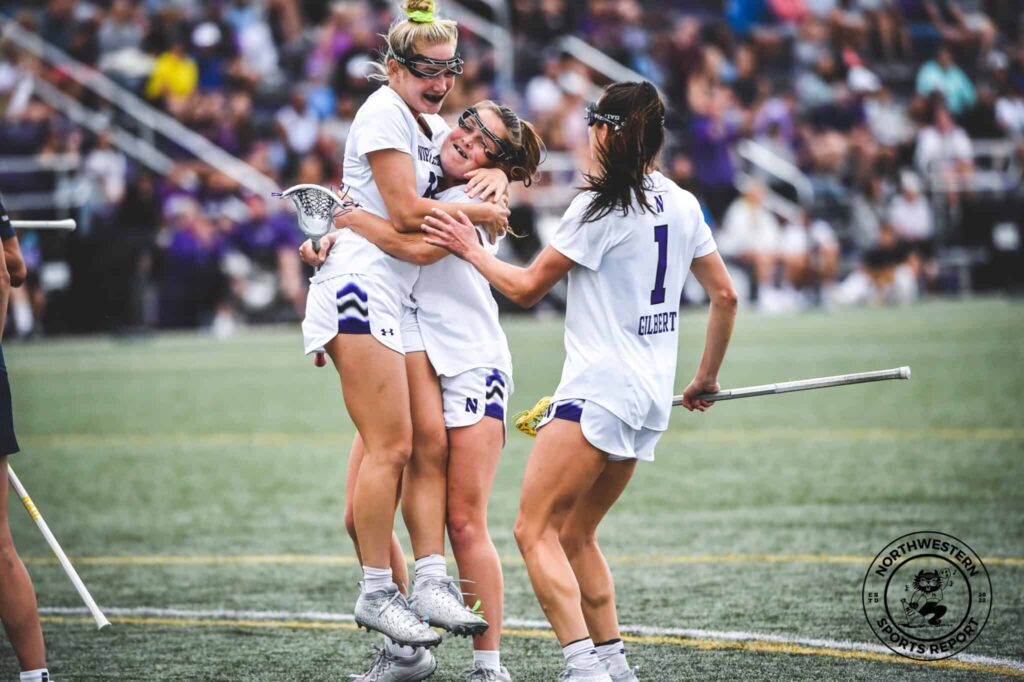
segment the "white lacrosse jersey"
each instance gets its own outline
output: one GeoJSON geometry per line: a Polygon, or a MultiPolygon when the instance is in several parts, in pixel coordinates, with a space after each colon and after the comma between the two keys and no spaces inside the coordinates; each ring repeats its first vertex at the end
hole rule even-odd
{"type": "Polygon", "coordinates": [[[677,357],[679,304],[683,285],[693,259],[711,254],[717,248],[696,198],[657,172],[647,176],[652,188],[647,194],[654,211],[640,212],[633,205],[625,216],[617,210],[594,222],[580,222],[593,194],[583,193],[574,198],[549,244],[577,264],[569,273],[564,341],[567,359],[553,400],[582,399],[598,403],[634,429],[666,430],[669,422],[677,357]]]}
{"type": "MultiPolygon", "coordinates": [[[[451,130],[439,115],[424,115],[424,119],[434,133],[430,137],[423,132],[409,108],[397,93],[388,86],[382,86],[372,94],[357,112],[347,138],[344,157],[343,179],[351,197],[367,211],[385,220],[390,220],[383,198],[374,180],[367,155],[375,151],[393,149],[410,154],[415,168],[417,193],[422,196],[432,196],[442,175],[438,142],[451,130]]],[[[393,258],[364,238],[351,230],[343,230],[326,261],[314,277],[314,281],[321,281],[343,274],[372,275],[407,300],[418,273],[419,267],[393,258]]]]}
{"type": "MultiPolygon", "coordinates": [[[[455,256],[446,256],[435,263],[421,267],[419,278],[413,288],[413,298],[416,305],[420,330],[428,357],[438,375],[452,377],[475,368],[500,369],[511,381],[512,363],[508,343],[499,321],[499,311],[488,282],[472,265],[455,256]]],[[[471,198],[466,194],[464,186],[456,186],[436,196],[436,200],[454,203],[478,203],[479,199],[471,198]]],[[[485,248],[492,254],[497,252],[498,244],[491,244],[485,230],[477,226],[477,233],[485,248]]]]}

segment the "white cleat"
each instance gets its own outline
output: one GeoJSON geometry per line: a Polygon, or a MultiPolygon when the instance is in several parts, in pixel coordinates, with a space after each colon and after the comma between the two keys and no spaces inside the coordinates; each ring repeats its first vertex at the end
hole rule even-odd
{"type": "Polygon", "coordinates": [[[458,636],[475,636],[487,631],[488,623],[476,613],[464,604],[463,595],[454,579],[447,577],[426,579],[417,583],[409,602],[410,608],[433,626],[439,627],[458,636]]]}
{"type": "Polygon", "coordinates": [[[611,673],[610,675],[613,682],[639,682],[636,672],[638,668],[631,668],[631,669],[617,674],[611,673]]]}
{"type": "Polygon", "coordinates": [[[468,675],[467,682],[512,682],[511,676],[506,667],[502,666],[497,670],[485,666],[478,662],[474,662],[473,666],[463,671],[463,673],[468,675]]]}
{"type": "Polygon", "coordinates": [[[424,623],[416,613],[411,610],[405,598],[393,583],[389,589],[368,593],[361,589],[354,611],[356,624],[364,628],[382,633],[398,644],[414,647],[432,647],[441,643],[441,636],[424,623]]]}
{"type": "Polygon", "coordinates": [[[417,649],[412,657],[406,658],[389,654],[385,648],[376,649],[375,657],[369,669],[364,675],[350,675],[353,682],[418,682],[431,676],[437,668],[437,663],[430,651],[424,648],[417,649]]]}
{"type": "Polygon", "coordinates": [[[612,678],[606,670],[582,670],[570,667],[566,667],[557,678],[558,682],[612,682],[612,678]]]}

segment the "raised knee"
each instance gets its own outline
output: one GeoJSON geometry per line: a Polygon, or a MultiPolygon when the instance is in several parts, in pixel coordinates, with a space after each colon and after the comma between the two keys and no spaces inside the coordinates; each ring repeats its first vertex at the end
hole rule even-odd
{"type": "Polygon", "coordinates": [[[536,525],[521,512],[520,512],[514,524],[513,533],[520,551],[524,555],[532,549],[539,539],[540,535],[536,528],[536,525]]]}

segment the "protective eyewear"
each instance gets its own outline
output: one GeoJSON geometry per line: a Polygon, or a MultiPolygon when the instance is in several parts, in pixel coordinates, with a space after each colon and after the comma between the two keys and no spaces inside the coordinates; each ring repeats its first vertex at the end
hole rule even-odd
{"type": "Polygon", "coordinates": [[[406,57],[395,53],[391,55],[415,77],[425,79],[434,79],[449,74],[457,76],[463,74],[464,61],[458,53],[451,59],[443,60],[435,59],[418,54],[406,57]]]}
{"type": "Polygon", "coordinates": [[[507,141],[496,135],[484,125],[475,107],[469,107],[459,116],[458,125],[468,133],[480,132],[494,144],[498,151],[494,152],[490,150],[484,144],[484,153],[487,158],[497,163],[511,162],[516,154],[507,141]]]}
{"type": "Polygon", "coordinates": [[[597,104],[592,102],[587,105],[585,109],[585,117],[588,127],[591,127],[597,123],[603,123],[611,127],[613,132],[617,132],[621,130],[624,125],[624,117],[619,115],[602,113],[597,110],[597,104]]]}

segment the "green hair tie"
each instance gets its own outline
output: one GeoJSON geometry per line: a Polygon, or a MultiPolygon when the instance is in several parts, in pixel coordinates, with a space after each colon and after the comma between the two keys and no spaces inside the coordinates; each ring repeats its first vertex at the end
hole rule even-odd
{"type": "Polygon", "coordinates": [[[418,23],[434,23],[434,15],[433,11],[414,11],[408,13],[408,19],[413,22],[418,23]]]}

